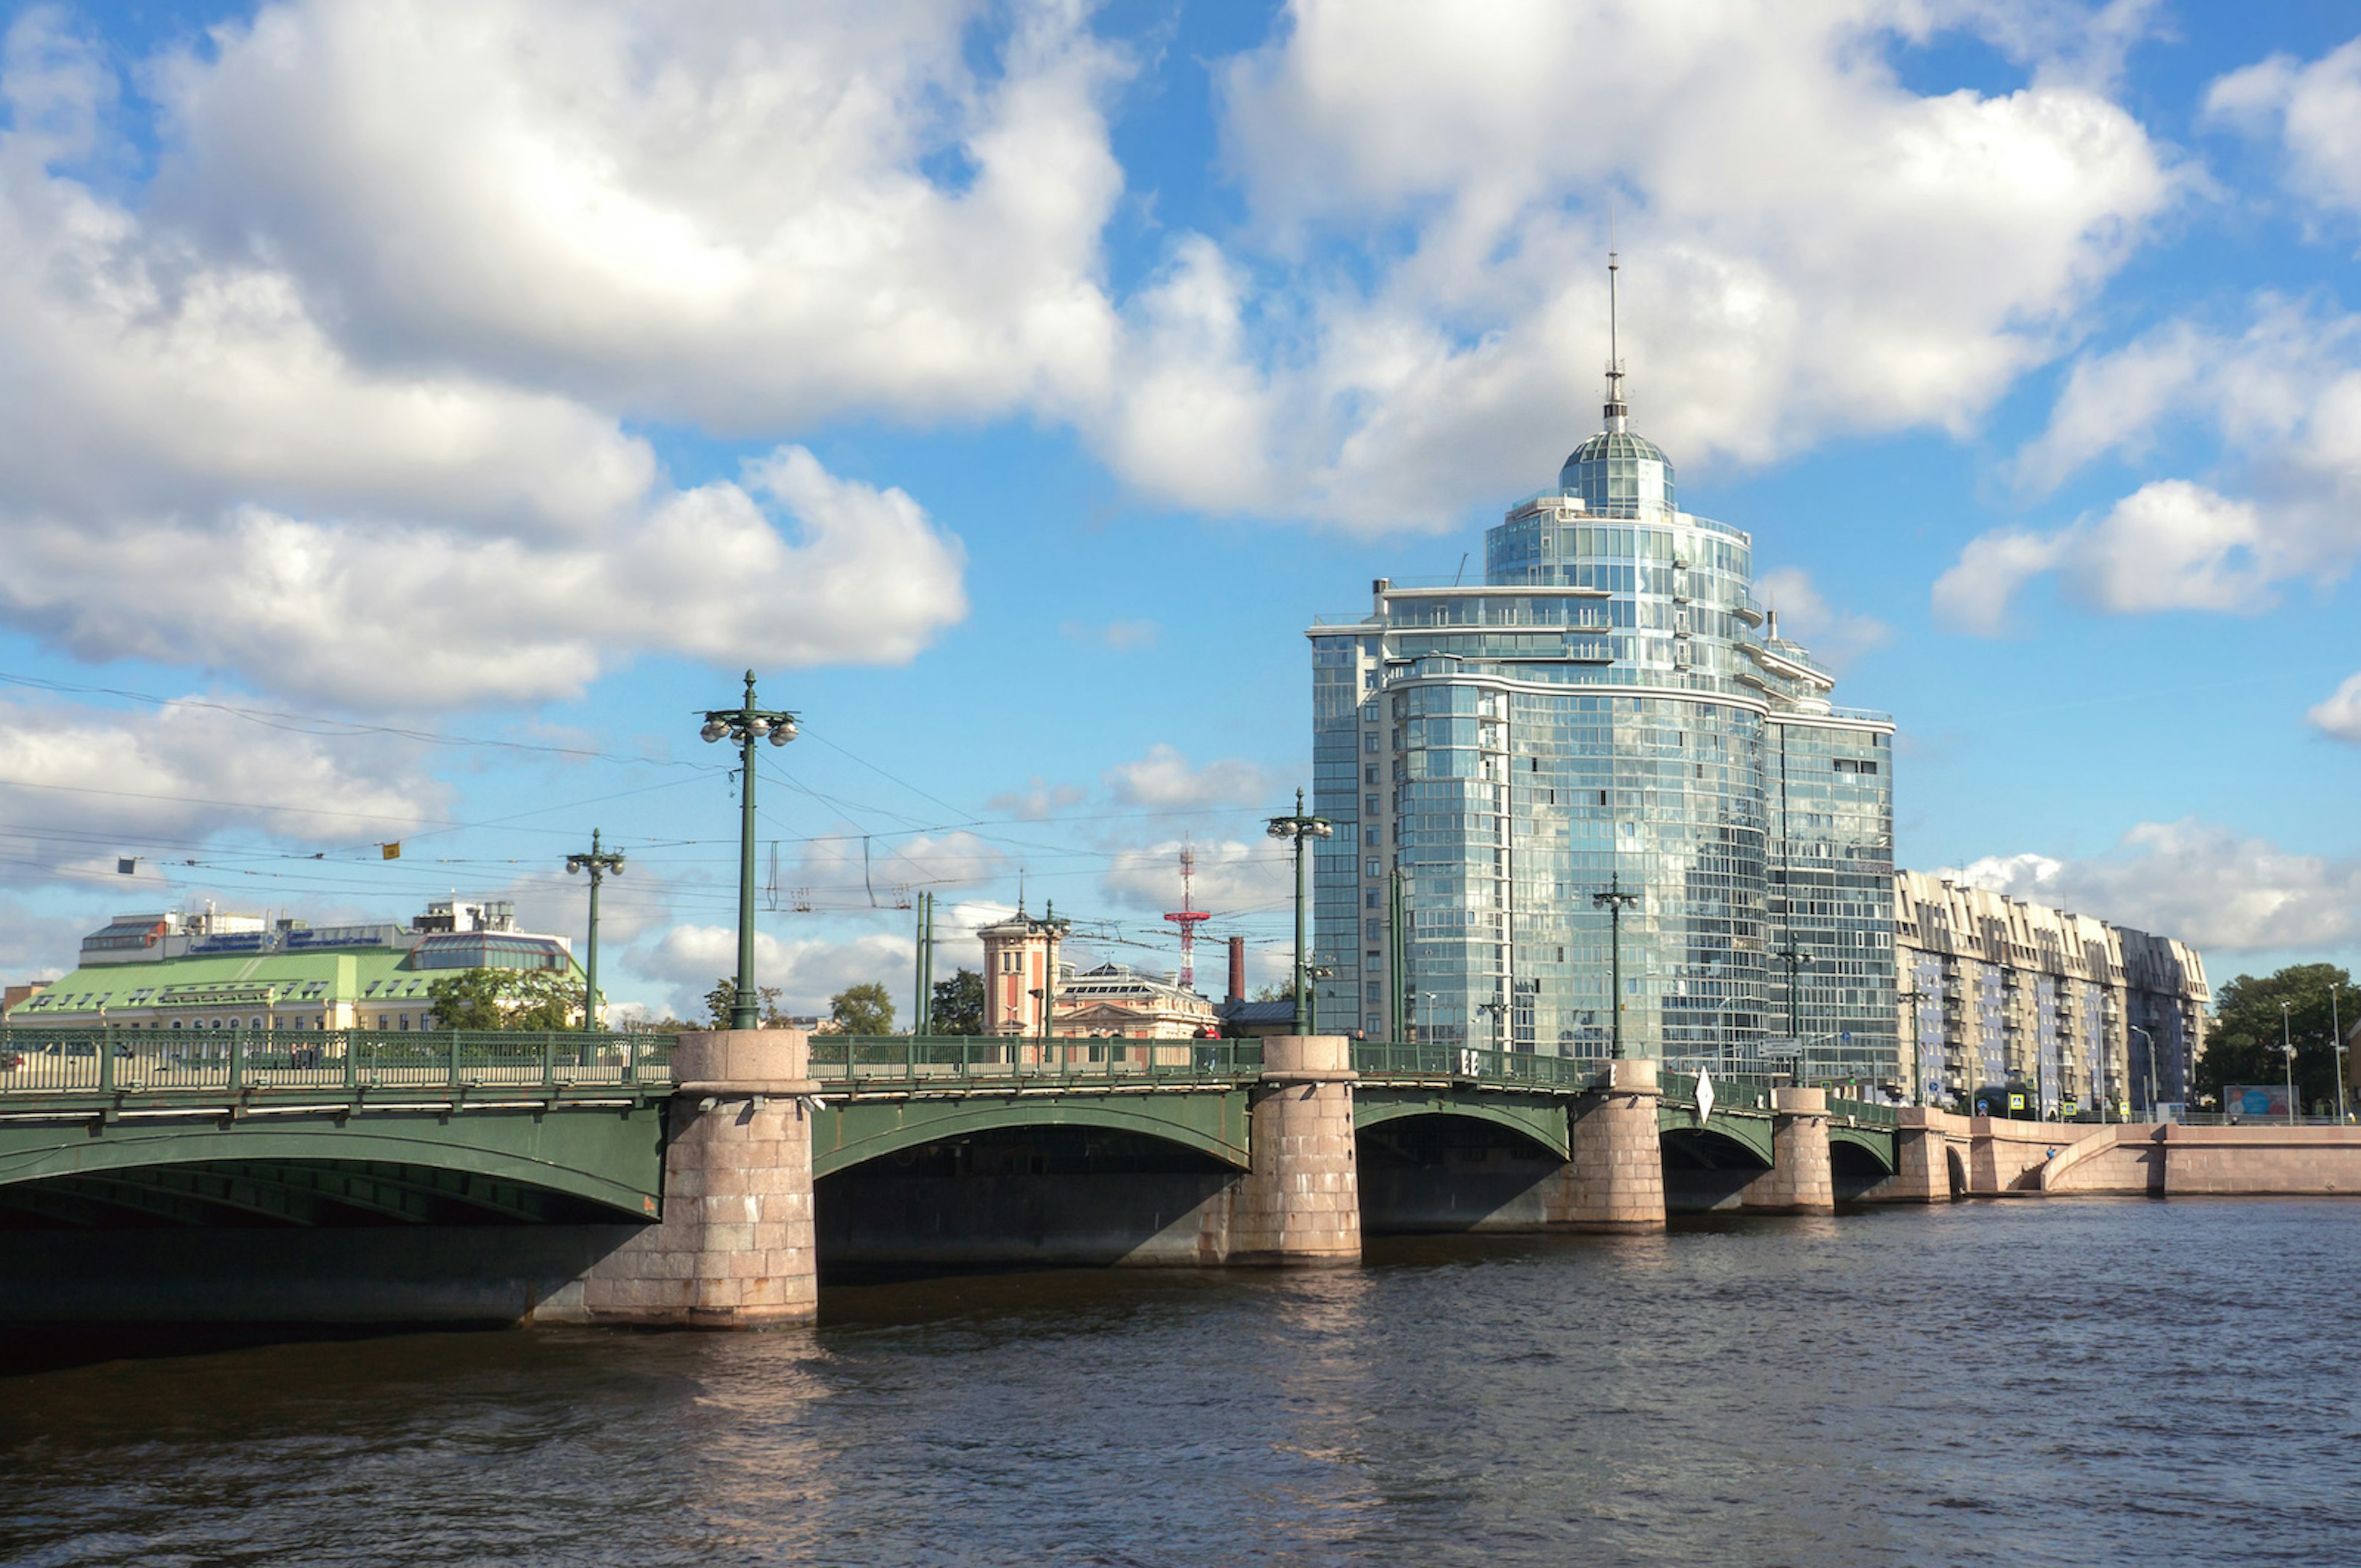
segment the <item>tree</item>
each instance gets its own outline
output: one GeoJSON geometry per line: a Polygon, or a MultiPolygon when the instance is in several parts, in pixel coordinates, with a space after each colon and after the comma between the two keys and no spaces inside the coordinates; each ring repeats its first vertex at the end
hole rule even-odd
{"type": "Polygon", "coordinates": [[[719,979],[704,998],[709,1012],[711,1027],[717,1030],[727,1030],[731,1025],[737,992],[736,981],[730,976],[719,979]]]}
{"type": "Polygon", "coordinates": [[[843,1034],[861,1036],[882,1036],[893,1032],[894,1005],[885,986],[875,981],[851,985],[830,998],[831,1017],[843,1034]]]}
{"type": "Polygon", "coordinates": [[[484,968],[453,971],[429,983],[429,1005],[438,1029],[539,1031],[569,1029],[579,1022],[583,993],[579,981],[568,971],[546,970],[526,970],[484,968]]]}
{"type": "Polygon", "coordinates": [[[932,989],[930,1028],[939,1036],[983,1036],[985,1032],[986,991],[980,972],[961,968],[949,980],[936,982],[932,989]]]}
{"type": "Polygon", "coordinates": [[[502,1028],[504,1014],[499,1002],[501,975],[507,971],[487,969],[471,969],[454,971],[435,979],[428,987],[429,1005],[437,1027],[456,1030],[495,1030],[502,1028]]]}
{"type": "Polygon", "coordinates": [[[1292,987],[1270,982],[1256,988],[1252,997],[1253,1001],[1264,1003],[1293,1000],[1292,987]]]}
{"type": "Polygon", "coordinates": [[[2294,1073],[2299,1098],[2306,1104],[2334,1100],[2337,1058],[2333,1049],[2331,987],[2340,988],[2336,1013],[2349,1030],[2358,1007],[2345,970],[2327,962],[2288,966],[2267,977],[2240,976],[2217,991],[2203,1058],[2195,1071],[2199,1089],[2219,1100],[2225,1084],[2278,1084],[2286,1081],[2288,1061],[2282,1051],[2282,1003],[2286,1003],[2284,1036],[2297,1047],[2294,1073]]]}

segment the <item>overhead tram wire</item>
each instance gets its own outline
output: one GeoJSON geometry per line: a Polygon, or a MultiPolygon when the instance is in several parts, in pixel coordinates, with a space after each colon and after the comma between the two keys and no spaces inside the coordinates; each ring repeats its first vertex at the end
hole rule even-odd
{"type": "Polygon", "coordinates": [[[620,754],[591,749],[478,737],[453,736],[432,730],[277,709],[252,708],[198,697],[168,697],[128,689],[80,685],[0,672],[0,684],[67,695],[107,696],[152,706],[195,708],[220,712],[284,732],[313,734],[333,739],[381,735],[419,743],[449,747],[509,750],[632,765],[704,769],[709,765],[687,759],[620,754]]]}

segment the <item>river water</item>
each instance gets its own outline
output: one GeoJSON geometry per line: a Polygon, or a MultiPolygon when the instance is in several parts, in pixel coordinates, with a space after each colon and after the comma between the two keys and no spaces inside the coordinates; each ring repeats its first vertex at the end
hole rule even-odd
{"type": "Polygon", "coordinates": [[[2361,1203],[2092,1200],[1982,1203],[1815,1219],[1681,1222],[1663,1238],[1469,1238],[1375,1242],[1364,1268],[1330,1274],[1151,1271],[1034,1274],[830,1290],[816,1330],[743,1335],[544,1331],[412,1335],[110,1362],[0,1379],[0,1561],[11,1563],[2361,1563],[2361,1203]]]}

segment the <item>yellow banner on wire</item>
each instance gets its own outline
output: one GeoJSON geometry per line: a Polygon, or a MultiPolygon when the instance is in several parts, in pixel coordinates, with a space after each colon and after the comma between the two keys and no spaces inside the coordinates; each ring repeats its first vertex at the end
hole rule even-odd
{"type": "Polygon", "coordinates": [[[401,844],[398,840],[380,844],[381,858],[388,861],[400,858],[401,850],[401,844]]]}

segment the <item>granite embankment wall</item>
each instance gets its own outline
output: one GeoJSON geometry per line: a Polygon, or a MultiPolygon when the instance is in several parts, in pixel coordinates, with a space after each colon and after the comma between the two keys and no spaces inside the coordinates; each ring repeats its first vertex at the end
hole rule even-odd
{"type": "Polygon", "coordinates": [[[2361,1193],[2361,1127],[2294,1127],[2254,1124],[2233,1126],[2059,1124],[1957,1116],[1938,1111],[1911,1109],[1902,1113],[1905,1171],[1861,1195],[1867,1201],[1931,1201],[1953,1193],[1983,1196],[2096,1194],[2183,1196],[2341,1195],[2361,1193]]]}

